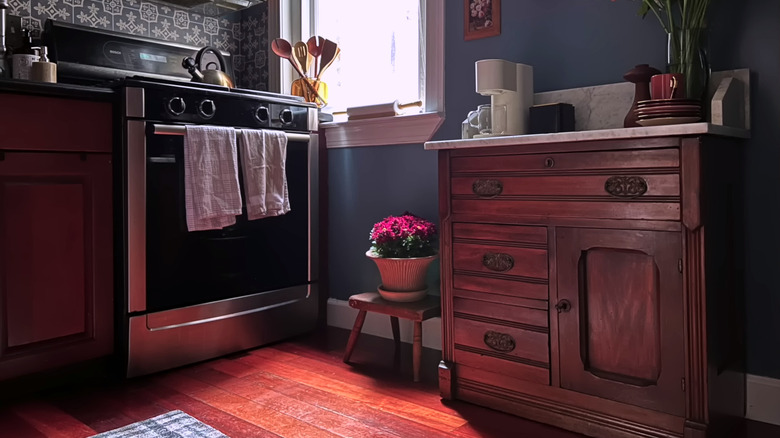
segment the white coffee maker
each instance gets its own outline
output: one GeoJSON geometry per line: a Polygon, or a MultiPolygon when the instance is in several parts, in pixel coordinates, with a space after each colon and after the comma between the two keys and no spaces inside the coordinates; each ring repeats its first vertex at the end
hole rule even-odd
{"type": "MultiPolygon", "coordinates": [[[[475,64],[476,78],[476,93],[491,97],[491,105],[504,105],[506,109],[506,129],[502,135],[519,135],[528,133],[529,121],[529,109],[533,104],[534,93],[533,84],[533,70],[531,66],[512,62],[500,59],[477,60],[475,64]]],[[[482,137],[490,135],[476,135],[473,137],[482,137]]]]}

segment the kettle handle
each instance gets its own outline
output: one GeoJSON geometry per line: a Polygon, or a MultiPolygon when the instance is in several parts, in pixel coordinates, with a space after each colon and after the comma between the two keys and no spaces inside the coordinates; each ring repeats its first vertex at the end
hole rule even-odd
{"type": "Polygon", "coordinates": [[[226,65],[225,60],[222,54],[215,48],[211,46],[205,46],[197,52],[195,60],[195,64],[197,65],[198,69],[202,71],[204,69],[201,65],[201,61],[203,56],[206,52],[210,51],[215,54],[220,64],[220,71],[227,73],[226,70],[226,65]]]}

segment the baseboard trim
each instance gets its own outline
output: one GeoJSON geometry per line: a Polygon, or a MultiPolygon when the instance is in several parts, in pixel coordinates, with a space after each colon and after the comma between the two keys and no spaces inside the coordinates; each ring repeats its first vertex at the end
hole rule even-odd
{"type": "MultiPolygon", "coordinates": [[[[347,301],[328,298],[327,317],[328,326],[352,330],[358,311],[349,306],[347,301]]],[[[389,339],[393,339],[389,316],[368,312],[361,332],[389,339]]],[[[441,350],[441,318],[435,317],[422,322],[423,347],[441,350]]],[[[411,343],[413,335],[413,324],[410,320],[399,319],[401,342],[411,343]]]]}
{"type": "Polygon", "coordinates": [[[747,418],[757,421],[776,425],[780,425],[780,379],[766,377],[747,374],[746,381],[747,386],[746,391],[747,400],[746,413],[747,418]]]}
{"type": "MultiPolygon", "coordinates": [[[[747,374],[746,379],[746,417],[752,420],[776,425],[780,425],[780,379],[747,374]]],[[[350,307],[347,301],[334,299],[328,299],[327,319],[330,326],[351,330],[353,326],[358,311],[350,307]]],[[[388,316],[368,312],[362,331],[361,332],[389,339],[393,338],[388,316]]],[[[441,318],[433,318],[423,322],[423,346],[441,351],[441,318]]],[[[405,320],[400,320],[401,338],[402,342],[411,343],[413,330],[411,321],[405,320]]]]}

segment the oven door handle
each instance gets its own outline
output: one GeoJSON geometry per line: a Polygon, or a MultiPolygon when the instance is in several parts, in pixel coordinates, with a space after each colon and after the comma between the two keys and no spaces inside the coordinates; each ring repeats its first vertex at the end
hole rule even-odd
{"type": "MultiPolygon", "coordinates": [[[[158,135],[185,135],[185,125],[152,124],[152,133],[158,135]]],[[[299,141],[308,142],[310,139],[310,135],[308,134],[285,132],[288,141],[299,141]]],[[[242,129],[235,128],[237,135],[242,129]]]]}

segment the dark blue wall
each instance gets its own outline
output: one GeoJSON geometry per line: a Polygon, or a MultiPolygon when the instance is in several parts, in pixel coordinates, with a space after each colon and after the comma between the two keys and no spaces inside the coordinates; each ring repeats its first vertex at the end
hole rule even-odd
{"type": "MultiPolygon", "coordinates": [[[[501,36],[469,41],[463,39],[463,2],[446,1],[445,91],[447,119],[436,135],[435,140],[459,138],[460,124],[468,111],[490,99],[474,93],[474,62],[480,59],[501,58],[533,65],[536,92],[620,82],[624,73],[637,64],[645,63],[664,69],[666,37],[653,15],[641,20],[636,14],[639,2],[624,0],[505,0],[502,4],[501,36]]],[[[780,267],[780,204],[776,198],[780,184],[780,113],[778,109],[780,94],[780,3],[775,0],[719,0],[711,11],[710,58],[714,70],[750,68],[753,73],[752,139],[745,143],[746,289],[748,312],[748,369],[750,373],[780,378],[780,315],[780,284],[776,272],[780,267]]],[[[330,292],[332,298],[343,299],[356,292],[374,290],[379,282],[378,270],[364,255],[369,246],[368,234],[373,223],[387,216],[408,210],[437,221],[437,160],[435,151],[423,151],[422,145],[387,146],[329,150],[330,292]]],[[[430,282],[438,288],[437,265],[431,268],[430,282]]]]}

